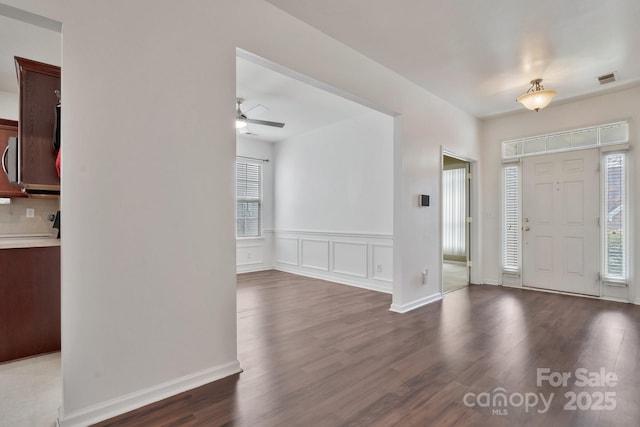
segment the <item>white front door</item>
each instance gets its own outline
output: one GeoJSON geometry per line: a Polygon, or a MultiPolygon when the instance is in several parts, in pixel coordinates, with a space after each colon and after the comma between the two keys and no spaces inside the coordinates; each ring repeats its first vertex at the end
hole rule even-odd
{"type": "Polygon", "coordinates": [[[523,257],[523,285],[527,286],[567,292],[599,296],[599,228],[598,224],[599,208],[599,153],[597,149],[591,149],[523,158],[523,197],[522,201],[523,257]]]}

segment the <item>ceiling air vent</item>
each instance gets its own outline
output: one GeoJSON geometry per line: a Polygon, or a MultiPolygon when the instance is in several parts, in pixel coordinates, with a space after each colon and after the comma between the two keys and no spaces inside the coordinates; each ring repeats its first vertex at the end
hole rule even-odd
{"type": "Polygon", "coordinates": [[[602,75],[598,77],[597,77],[600,84],[601,85],[602,85],[614,82],[618,79],[615,73],[610,73],[608,74],[602,75]]]}

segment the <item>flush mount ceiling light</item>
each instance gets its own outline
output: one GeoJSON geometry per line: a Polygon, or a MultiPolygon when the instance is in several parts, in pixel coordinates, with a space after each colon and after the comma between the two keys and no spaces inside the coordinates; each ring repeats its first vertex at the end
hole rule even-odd
{"type": "Polygon", "coordinates": [[[546,107],[557,93],[555,90],[545,90],[541,83],[543,79],[535,79],[530,82],[531,86],[526,93],[517,98],[517,102],[519,102],[528,109],[538,111],[542,108],[546,107]]]}

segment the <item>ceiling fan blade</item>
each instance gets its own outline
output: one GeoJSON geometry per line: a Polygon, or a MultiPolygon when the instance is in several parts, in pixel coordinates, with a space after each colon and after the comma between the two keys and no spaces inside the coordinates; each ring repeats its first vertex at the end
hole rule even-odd
{"type": "Polygon", "coordinates": [[[265,125],[268,126],[283,128],[285,125],[284,123],[268,121],[253,119],[247,119],[247,122],[253,124],[265,125]]]}
{"type": "Polygon", "coordinates": [[[265,113],[265,112],[269,111],[269,108],[261,104],[257,104],[244,112],[245,115],[256,116],[258,116],[265,113]]]}

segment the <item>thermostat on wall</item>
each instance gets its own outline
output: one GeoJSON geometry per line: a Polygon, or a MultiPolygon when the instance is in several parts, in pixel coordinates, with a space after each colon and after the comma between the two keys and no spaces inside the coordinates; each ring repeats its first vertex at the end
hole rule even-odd
{"type": "Polygon", "coordinates": [[[421,207],[425,207],[430,205],[430,196],[428,195],[420,195],[420,205],[421,207]]]}

